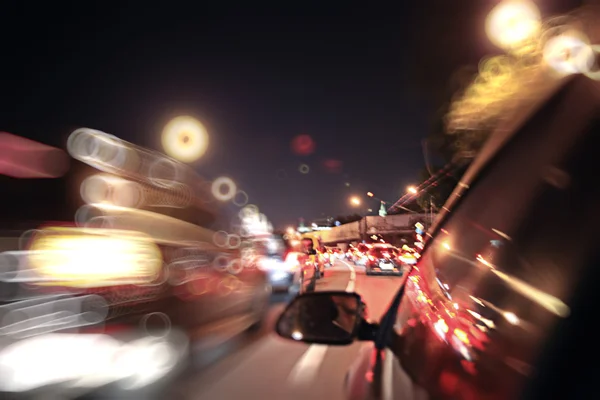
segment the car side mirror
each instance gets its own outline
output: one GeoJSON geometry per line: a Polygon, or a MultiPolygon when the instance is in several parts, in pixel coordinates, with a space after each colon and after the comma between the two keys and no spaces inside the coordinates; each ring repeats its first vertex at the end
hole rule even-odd
{"type": "Polygon", "coordinates": [[[344,345],[352,343],[356,339],[366,339],[371,340],[371,336],[374,336],[374,325],[368,324],[363,318],[364,306],[359,295],[355,293],[345,292],[312,292],[297,296],[286,308],[278,319],[276,326],[276,331],[280,337],[303,342],[336,345],[344,345]]]}

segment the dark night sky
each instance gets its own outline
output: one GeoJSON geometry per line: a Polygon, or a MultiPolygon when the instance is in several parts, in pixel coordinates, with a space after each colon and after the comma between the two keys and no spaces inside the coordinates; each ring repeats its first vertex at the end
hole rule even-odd
{"type": "Polygon", "coordinates": [[[215,9],[197,1],[186,7],[175,7],[173,2],[146,2],[142,7],[119,1],[119,8],[109,8],[105,2],[62,6],[4,1],[0,24],[2,63],[0,129],[50,144],[61,145],[72,130],[81,126],[99,129],[140,145],[158,149],[161,129],[170,118],[184,113],[198,118],[207,126],[211,140],[209,151],[195,168],[209,178],[229,174],[276,225],[293,223],[299,216],[308,219],[353,212],[348,203],[349,195],[372,191],[384,199],[395,200],[409,183],[413,183],[424,163],[419,141],[426,136],[451,72],[462,64],[474,64],[481,56],[494,50],[483,34],[483,19],[494,2],[428,0],[398,9],[351,7],[269,9],[269,15],[255,16],[260,9],[252,3],[253,9],[215,9]],[[290,142],[297,134],[310,134],[317,143],[316,153],[304,159],[291,153],[290,142]],[[324,172],[319,163],[328,158],[344,161],[343,173],[335,174],[324,172]],[[303,162],[312,168],[306,176],[297,171],[303,162]],[[286,170],[287,179],[277,179],[277,170],[286,170]]]}

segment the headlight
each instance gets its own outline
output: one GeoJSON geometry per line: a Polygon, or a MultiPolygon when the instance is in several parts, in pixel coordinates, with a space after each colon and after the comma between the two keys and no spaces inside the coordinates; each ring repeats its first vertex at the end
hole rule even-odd
{"type": "Polygon", "coordinates": [[[272,280],[277,281],[279,281],[287,279],[289,276],[289,274],[287,272],[283,271],[274,271],[271,275],[272,280]]]}
{"type": "Polygon", "coordinates": [[[79,287],[97,287],[113,285],[150,283],[157,278],[162,267],[162,255],[156,244],[145,235],[134,232],[102,229],[66,228],[49,228],[39,232],[34,237],[27,256],[29,266],[35,270],[42,280],[49,284],[79,287]]]}

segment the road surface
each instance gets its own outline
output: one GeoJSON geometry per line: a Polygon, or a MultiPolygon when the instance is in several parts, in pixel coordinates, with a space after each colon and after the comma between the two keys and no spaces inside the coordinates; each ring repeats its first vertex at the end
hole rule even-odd
{"type": "MultiPolygon", "coordinates": [[[[343,399],[343,382],[347,369],[364,343],[358,342],[348,346],[307,345],[280,338],[273,331],[274,323],[285,306],[288,296],[275,296],[262,331],[252,336],[240,337],[221,347],[210,352],[202,351],[194,357],[194,366],[174,385],[172,398],[191,400],[229,400],[254,398],[287,399],[326,398],[330,400],[343,399]]],[[[379,320],[398,288],[401,277],[366,276],[363,268],[338,260],[334,266],[326,270],[325,277],[318,282],[316,290],[338,290],[355,291],[361,295],[366,303],[372,320],[379,320]]]]}

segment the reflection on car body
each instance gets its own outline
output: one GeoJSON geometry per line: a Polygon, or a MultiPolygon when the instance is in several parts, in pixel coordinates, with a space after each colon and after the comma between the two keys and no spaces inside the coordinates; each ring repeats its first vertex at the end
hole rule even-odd
{"type": "MultiPolygon", "coordinates": [[[[557,87],[540,101],[541,107],[529,113],[525,108],[510,129],[501,130],[491,137],[462,179],[433,228],[417,265],[412,268],[379,325],[373,327],[358,311],[359,327],[353,334],[354,339],[375,341],[373,347],[364,351],[351,369],[347,381],[348,398],[389,398],[511,399],[523,396],[527,398],[588,398],[597,390],[590,372],[595,370],[597,341],[590,333],[595,319],[593,306],[598,304],[597,287],[599,254],[594,235],[600,223],[600,212],[597,206],[600,189],[594,182],[597,169],[597,150],[600,146],[600,84],[583,77],[576,77],[557,87]],[[547,172],[556,169],[568,180],[559,185],[547,172]]],[[[328,342],[347,343],[347,336],[328,337],[328,342]]],[[[300,340],[311,342],[309,330],[300,340]]]]}

